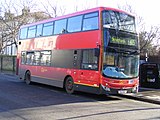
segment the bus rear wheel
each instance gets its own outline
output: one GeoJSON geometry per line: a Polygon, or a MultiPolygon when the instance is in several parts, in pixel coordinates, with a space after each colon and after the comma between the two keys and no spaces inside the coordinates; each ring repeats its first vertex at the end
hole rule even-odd
{"type": "Polygon", "coordinates": [[[68,94],[72,94],[74,91],[74,82],[72,78],[73,77],[67,77],[65,81],[65,86],[64,84],[65,89],[68,94]]]}
{"type": "Polygon", "coordinates": [[[28,70],[25,74],[25,83],[29,85],[30,83],[31,85],[31,75],[29,71],[28,70]]]}

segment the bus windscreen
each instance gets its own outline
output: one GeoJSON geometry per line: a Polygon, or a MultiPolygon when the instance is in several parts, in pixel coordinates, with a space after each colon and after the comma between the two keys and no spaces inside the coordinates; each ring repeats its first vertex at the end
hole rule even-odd
{"type": "Polygon", "coordinates": [[[109,28],[120,30],[126,31],[134,33],[136,33],[135,20],[136,19],[132,16],[127,14],[114,11],[104,11],[103,14],[103,26],[109,28]]]}

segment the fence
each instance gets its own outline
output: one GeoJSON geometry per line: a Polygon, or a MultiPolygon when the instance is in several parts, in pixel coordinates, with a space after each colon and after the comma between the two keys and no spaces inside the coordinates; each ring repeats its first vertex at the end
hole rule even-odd
{"type": "Polygon", "coordinates": [[[16,70],[16,56],[8,56],[0,55],[0,70],[3,71],[11,71],[15,72],[16,70]]]}

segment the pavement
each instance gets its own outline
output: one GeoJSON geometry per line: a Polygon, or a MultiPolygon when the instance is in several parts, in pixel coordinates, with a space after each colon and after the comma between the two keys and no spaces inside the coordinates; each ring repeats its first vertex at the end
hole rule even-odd
{"type": "MultiPolygon", "coordinates": [[[[149,88],[139,87],[139,92],[136,94],[131,93],[127,94],[119,95],[122,96],[133,99],[147,102],[151,103],[158,104],[160,105],[160,87],[159,89],[149,88]]],[[[2,73],[8,75],[15,75],[15,73],[14,72],[4,71],[0,71],[0,73],[2,73]]]]}
{"type": "Polygon", "coordinates": [[[128,96],[126,97],[134,99],[147,102],[151,103],[158,104],[160,105],[160,89],[149,88],[145,88],[141,87],[140,86],[139,91],[137,94],[126,94],[121,96],[128,96]]]}

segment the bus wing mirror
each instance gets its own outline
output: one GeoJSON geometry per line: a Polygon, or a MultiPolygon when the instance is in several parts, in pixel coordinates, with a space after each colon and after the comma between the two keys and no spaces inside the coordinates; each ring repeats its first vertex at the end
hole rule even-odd
{"type": "Polygon", "coordinates": [[[100,51],[100,49],[99,48],[95,48],[95,56],[98,57],[99,57],[100,51]]]}

